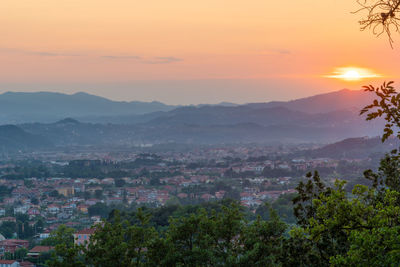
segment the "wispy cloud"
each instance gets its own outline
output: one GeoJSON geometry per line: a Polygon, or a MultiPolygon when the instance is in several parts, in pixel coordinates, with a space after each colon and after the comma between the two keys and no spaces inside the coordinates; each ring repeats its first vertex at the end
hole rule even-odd
{"type": "Polygon", "coordinates": [[[175,57],[155,57],[155,58],[148,60],[143,60],[142,63],[147,64],[166,64],[178,62],[183,61],[183,59],[175,57]]]}
{"type": "Polygon", "coordinates": [[[262,51],[261,52],[262,55],[281,55],[283,56],[292,54],[292,51],[285,49],[280,49],[272,48],[270,49],[266,49],[262,51]]]}
{"type": "Polygon", "coordinates": [[[75,53],[62,52],[48,51],[27,50],[22,49],[6,48],[2,47],[4,48],[0,48],[0,52],[11,53],[17,54],[32,55],[42,57],[76,57],[83,56],[83,55],[75,53]]]}
{"type": "Polygon", "coordinates": [[[183,61],[183,60],[184,59],[170,56],[154,57],[152,57],[148,58],[139,56],[113,55],[108,55],[106,56],[101,56],[101,58],[114,60],[122,59],[133,60],[138,63],[145,64],[166,64],[178,62],[183,61]]]}
{"type": "Polygon", "coordinates": [[[130,59],[139,60],[143,58],[139,56],[121,56],[111,55],[107,55],[105,56],[101,56],[101,58],[110,59],[130,59]]]}
{"type": "Polygon", "coordinates": [[[71,52],[44,51],[26,50],[21,49],[3,48],[0,47],[0,52],[20,54],[35,56],[42,57],[54,57],[52,58],[61,57],[81,57],[96,58],[100,58],[110,60],[129,60],[134,62],[138,64],[168,64],[183,61],[183,59],[178,57],[170,56],[148,57],[141,56],[135,55],[102,55],[102,56],[86,54],[82,54],[71,52]]]}
{"type": "Polygon", "coordinates": [[[78,57],[83,55],[78,54],[60,53],[55,52],[39,51],[24,51],[23,53],[27,54],[40,56],[45,57],[78,57]]]}

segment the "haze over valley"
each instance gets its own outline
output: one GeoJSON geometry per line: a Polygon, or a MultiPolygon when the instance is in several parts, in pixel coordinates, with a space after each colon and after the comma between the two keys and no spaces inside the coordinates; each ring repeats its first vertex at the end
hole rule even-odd
{"type": "Polygon", "coordinates": [[[335,142],[345,138],[367,136],[379,136],[382,123],[368,123],[359,113],[360,109],[372,101],[372,95],[362,91],[343,90],[285,102],[250,103],[242,105],[223,103],[219,105],[171,106],[156,102],[118,102],[85,93],[79,93],[71,95],[44,92],[36,93],[7,93],[0,95],[1,123],[15,126],[0,126],[0,132],[7,136],[7,131],[17,131],[31,138],[32,142],[21,142],[16,135],[9,135],[8,139],[3,138],[0,145],[5,150],[27,148],[49,148],[73,146],[137,146],[167,143],[198,144],[261,143],[269,144],[276,143],[324,143],[335,142]],[[33,140],[43,140],[38,143],[33,140]]]}
{"type": "Polygon", "coordinates": [[[257,0],[240,1],[206,0],[198,1],[56,0],[1,0],[0,16],[0,267],[226,267],[260,266],[285,267],[400,266],[400,94],[398,87],[400,56],[398,49],[400,22],[400,0],[307,0],[285,1],[257,0]]]}

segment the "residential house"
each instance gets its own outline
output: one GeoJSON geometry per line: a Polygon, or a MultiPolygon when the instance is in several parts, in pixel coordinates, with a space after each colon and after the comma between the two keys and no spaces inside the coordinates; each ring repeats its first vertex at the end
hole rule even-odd
{"type": "Polygon", "coordinates": [[[45,230],[45,231],[39,234],[39,238],[42,239],[48,238],[50,235],[50,231],[49,230],[45,230]]]}
{"type": "Polygon", "coordinates": [[[67,197],[75,195],[74,194],[74,187],[69,186],[67,187],[58,187],[56,188],[57,192],[61,195],[63,195],[67,197]]]}
{"type": "Polygon", "coordinates": [[[14,207],[13,212],[14,210],[14,214],[23,214],[27,213],[28,209],[29,211],[30,205],[24,205],[22,206],[14,207]]]}
{"type": "Polygon", "coordinates": [[[29,251],[27,255],[29,257],[36,258],[40,256],[41,254],[50,252],[50,251],[54,249],[54,247],[50,246],[36,246],[29,250],[29,251]]]}
{"type": "Polygon", "coordinates": [[[27,261],[21,261],[23,262],[19,262],[19,266],[22,267],[35,267],[36,265],[31,262],[27,261]]]}
{"type": "Polygon", "coordinates": [[[8,239],[0,241],[0,254],[3,255],[4,255],[5,252],[15,253],[16,250],[20,248],[28,248],[29,246],[29,242],[25,240],[13,239],[8,239]]]}
{"type": "Polygon", "coordinates": [[[85,214],[89,212],[88,211],[89,206],[88,205],[80,204],[82,205],[78,205],[77,208],[79,211],[85,214]]]}
{"type": "Polygon", "coordinates": [[[18,261],[14,260],[0,260],[0,267],[20,267],[20,265],[18,261]]]}
{"type": "Polygon", "coordinates": [[[95,230],[94,228],[89,228],[87,229],[83,229],[75,233],[74,234],[74,239],[75,244],[80,245],[85,243],[85,242],[89,243],[90,241],[90,236],[94,234],[95,230]]]}
{"type": "Polygon", "coordinates": [[[14,217],[3,217],[1,218],[0,219],[0,225],[4,222],[16,222],[16,218],[14,217]]]}
{"type": "Polygon", "coordinates": [[[27,215],[28,214],[30,219],[31,219],[41,214],[40,213],[40,212],[38,208],[31,208],[27,211],[27,215]]]}
{"type": "Polygon", "coordinates": [[[56,214],[60,212],[60,208],[59,206],[55,204],[52,204],[47,207],[47,211],[52,214],[56,214]]]}

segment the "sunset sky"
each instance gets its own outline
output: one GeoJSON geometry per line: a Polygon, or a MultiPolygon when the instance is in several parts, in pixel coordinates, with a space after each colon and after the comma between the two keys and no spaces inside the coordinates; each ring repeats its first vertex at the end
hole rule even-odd
{"type": "Polygon", "coordinates": [[[370,31],[360,32],[358,22],[363,14],[350,14],[358,8],[355,0],[298,0],[289,2],[265,0],[230,1],[210,0],[197,1],[169,0],[136,1],[132,0],[3,0],[0,12],[0,92],[11,91],[51,91],[71,93],[83,91],[117,100],[160,101],[173,104],[217,103],[223,101],[240,103],[290,99],[347,88],[357,89],[366,82],[376,84],[383,80],[398,79],[396,71],[400,69],[400,36],[396,36],[393,50],[385,37],[376,38],[370,31]],[[327,78],[338,68],[349,66],[367,68],[384,77],[356,81],[350,81],[327,78]]]}

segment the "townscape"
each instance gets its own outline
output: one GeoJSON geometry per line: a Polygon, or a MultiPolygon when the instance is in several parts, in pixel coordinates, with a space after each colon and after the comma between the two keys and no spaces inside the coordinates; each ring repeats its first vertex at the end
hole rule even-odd
{"type": "MultiPolygon", "coordinates": [[[[4,240],[0,241],[0,252],[3,258],[10,258],[22,246],[30,256],[40,248],[47,252],[52,247],[42,248],[41,244],[61,225],[74,229],[76,233],[91,231],[90,227],[106,218],[113,209],[132,211],[139,207],[160,208],[173,205],[191,205],[228,199],[236,200],[254,214],[262,210],[266,203],[279,203],[291,207],[291,198],[296,191],[295,188],[308,171],[317,170],[324,174],[328,183],[334,181],[338,175],[347,175],[351,177],[361,177],[363,166],[372,164],[371,157],[340,159],[301,156],[302,152],[323,146],[314,144],[284,146],[240,145],[198,146],[172,151],[148,151],[141,149],[134,151],[117,151],[110,153],[102,151],[78,152],[55,151],[20,155],[17,161],[4,159],[0,167],[0,188],[1,192],[0,213],[0,232],[4,240]]],[[[279,210],[289,223],[294,223],[293,215],[283,209],[279,210]]]]}
{"type": "Polygon", "coordinates": [[[270,1],[266,0],[232,1],[205,1],[47,0],[2,0],[0,18],[0,267],[287,267],[400,266],[400,92],[398,88],[400,61],[397,44],[400,25],[400,0],[270,1]]]}

